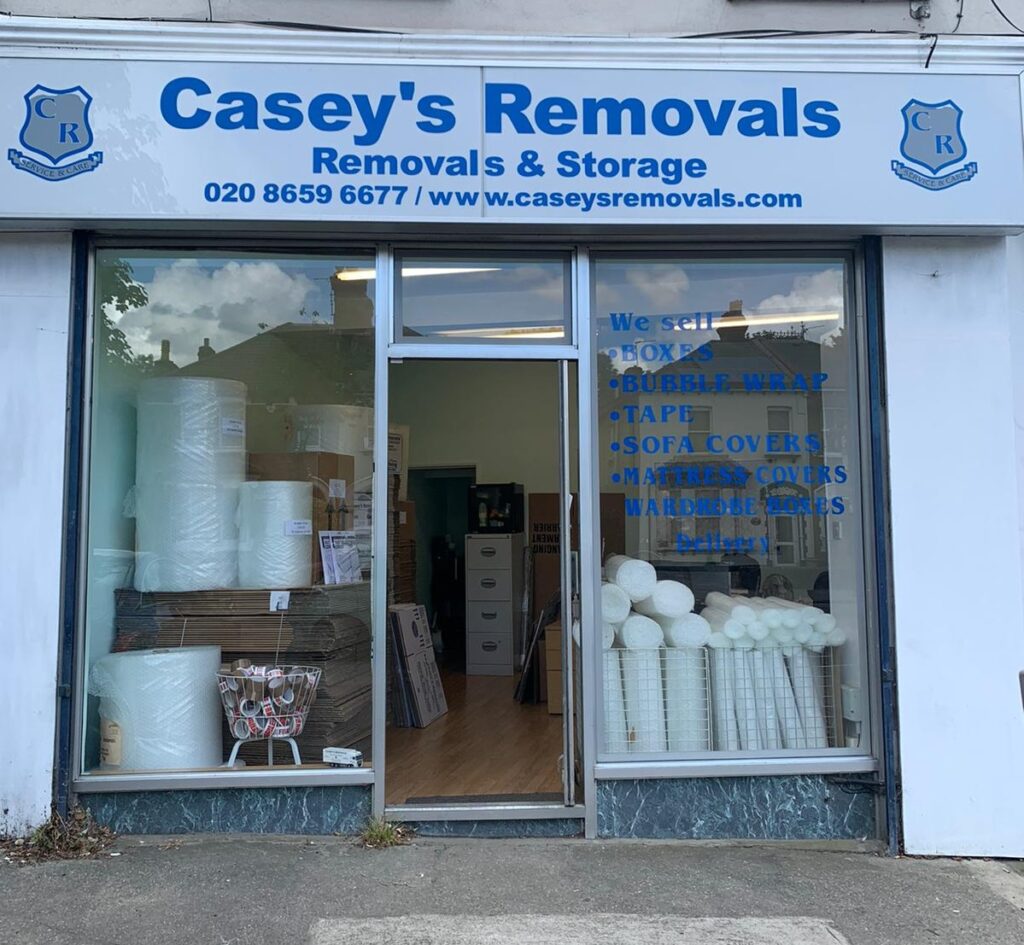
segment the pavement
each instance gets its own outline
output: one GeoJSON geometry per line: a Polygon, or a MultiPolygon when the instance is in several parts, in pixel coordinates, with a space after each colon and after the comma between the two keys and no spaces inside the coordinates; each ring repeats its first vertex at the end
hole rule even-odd
{"type": "Polygon", "coordinates": [[[350,839],[211,835],[185,838],[125,837],[96,859],[17,866],[0,862],[0,942],[4,945],[193,945],[621,945],[934,945],[938,943],[1024,945],[1024,869],[1016,862],[889,858],[857,845],[553,840],[418,839],[406,846],[368,851],[350,839]]]}

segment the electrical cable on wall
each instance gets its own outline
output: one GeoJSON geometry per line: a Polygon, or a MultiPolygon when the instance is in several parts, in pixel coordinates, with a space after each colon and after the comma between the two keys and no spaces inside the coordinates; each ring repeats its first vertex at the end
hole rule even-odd
{"type": "Polygon", "coordinates": [[[997,12],[1006,23],[1018,32],[1024,33],[1024,30],[1013,21],[1007,15],[998,4],[997,0],[990,0],[990,1],[997,12]]]}

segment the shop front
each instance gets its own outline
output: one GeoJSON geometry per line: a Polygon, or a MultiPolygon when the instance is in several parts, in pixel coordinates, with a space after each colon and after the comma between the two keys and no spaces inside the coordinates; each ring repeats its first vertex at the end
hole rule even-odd
{"type": "MultiPolygon", "coordinates": [[[[438,834],[869,840],[899,844],[886,329],[888,297],[918,276],[888,268],[887,236],[989,251],[1024,224],[1019,76],[1010,69],[913,69],[897,44],[875,43],[864,63],[830,71],[788,46],[776,62],[681,65],[669,42],[602,63],[587,45],[562,42],[558,61],[465,40],[443,55],[428,39],[402,55],[381,39],[348,40],[342,53],[278,33],[264,54],[207,49],[141,32],[114,51],[81,46],[55,58],[8,30],[0,124],[6,138],[0,255],[28,251],[72,285],[69,377],[57,789],[121,831],[353,832],[377,814],[438,834]]],[[[30,296],[32,265],[12,274],[12,295],[30,296]]]]}

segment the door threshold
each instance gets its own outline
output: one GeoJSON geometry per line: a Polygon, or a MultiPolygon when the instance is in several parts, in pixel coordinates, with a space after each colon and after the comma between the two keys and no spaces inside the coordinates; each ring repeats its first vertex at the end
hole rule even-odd
{"type": "Polygon", "coordinates": [[[503,803],[464,803],[425,805],[391,805],[385,807],[385,817],[401,821],[444,821],[557,819],[584,819],[586,810],[584,805],[567,806],[563,804],[507,802],[503,803]]]}

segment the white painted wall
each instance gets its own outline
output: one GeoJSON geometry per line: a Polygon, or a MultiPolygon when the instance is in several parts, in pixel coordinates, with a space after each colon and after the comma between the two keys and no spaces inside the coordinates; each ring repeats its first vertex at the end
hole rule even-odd
{"type": "Polygon", "coordinates": [[[1020,247],[999,238],[891,238],[884,241],[886,368],[887,372],[900,751],[906,849],[913,854],[1024,856],[1024,819],[1021,815],[1021,787],[1024,783],[1024,723],[1017,674],[1024,666],[1024,614],[1015,417],[1023,416],[1011,350],[1013,321],[1021,317],[1021,298],[1007,290],[1022,277],[1008,263],[1020,264],[1020,247]]]}
{"type": "Polygon", "coordinates": [[[0,544],[0,599],[4,602],[0,625],[0,648],[6,665],[15,668],[0,691],[0,717],[5,720],[0,759],[0,834],[23,832],[47,818],[51,801],[55,732],[55,693],[60,609],[64,480],[71,244],[68,235],[6,233],[0,236],[0,423],[5,447],[0,451],[0,515],[4,536],[0,544]]]}
{"type": "Polygon", "coordinates": [[[17,15],[63,17],[115,17],[225,22],[283,22],[388,31],[556,35],[576,36],[599,35],[665,36],[749,30],[840,30],[948,33],[956,26],[958,9],[964,13],[959,34],[1014,32],[989,3],[960,4],[960,0],[931,0],[928,18],[916,21],[910,14],[910,0],[869,0],[865,2],[807,2],[803,0],[650,0],[624,8],[620,0],[573,0],[561,3],[539,0],[382,0],[292,0],[283,8],[279,0],[7,0],[5,10],[17,15]]]}

